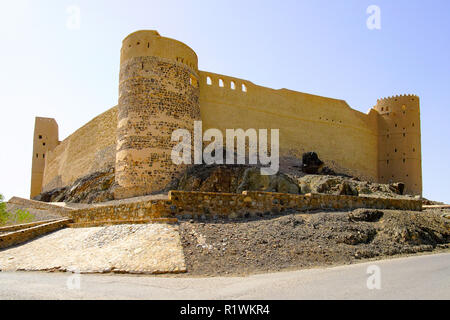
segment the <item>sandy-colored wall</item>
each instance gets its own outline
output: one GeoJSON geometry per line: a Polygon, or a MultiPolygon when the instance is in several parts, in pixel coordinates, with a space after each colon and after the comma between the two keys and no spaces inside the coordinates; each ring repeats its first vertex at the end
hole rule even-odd
{"type": "Polygon", "coordinates": [[[301,158],[302,152],[315,151],[328,166],[336,170],[370,180],[377,180],[377,113],[373,111],[366,115],[350,108],[345,101],[328,98],[292,91],[286,89],[276,90],[255,85],[249,81],[206,72],[200,72],[200,97],[201,115],[204,130],[211,128],[217,128],[225,132],[225,129],[247,128],[264,129],[280,129],[280,155],[293,155],[301,158]],[[211,85],[207,85],[207,77],[211,78],[211,85]],[[219,87],[219,79],[223,80],[223,87],[219,87]],[[234,91],[230,86],[234,82],[234,91]],[[244,83],[246,91],[241,88],[244,83]]]}
{"type": "Polygon", "coordinates": [[[411,95],[402,95],[383,99],[379,99],[375,108],[379,113],[379,147],[378,178],[379,182],[386,183],[401,181],[405,183],[406,187],[406,192],[410,194],[422,194],[421,147],[420,108],[419,96],[411,95]]]}
{"type": "Polygon", "coordinates": [[[43,191],[47,191],[55,188],[62,187],[72,184],[77,179],[92,173],[114,167],[116,151],[117,109],[118,107],[114,107],[95,118],[75,132],[63,141],[53,150],[49,152],[46,161],[43,179],[43,191]]]}
{"type": "Polygon", "coordinates": [[[194,120],[200,120],[198,77],[196,72],[197,62],[197,57],[194,51],[184,44],[178,41],[160,36],[156,31],[139,31],[125,38],[122,45],[119,84],[119,94],[117,140],[117,149],[115,171],[115,177],[116,187],[113,194],[116,199],[125,198],[147,194],[161,190],[182,172],[185,167],[174,163],[171,158],[172,149],[178,143],[171,140],[173,131],[181,128],[193,132],[194,120]]]}
{"type": "Polygon", "coordinates": [[[46,158],[49,154],[49,150],[53,150],[59,143],[59,139],[58,126],[54,118],[35,117],[35,124],[33,144],[32,167],[31,181],[30,198],[32,198],[41,193],[42,189],[43,180],[46,158]]]}
{"type": "Polygon", "coordinates": [[[170,162],[171,143],[169,139],[172,131],[179,128],[192,129],[193,121],[199,118],[203,121],[203,129],[216,128],[223,132],[227,129],[280,129],[280,156],[294,156],[300,159],[304,152],[315,151],[327,166],[340,173],[345,173],[365,180],[382,182],[401,181],[406,183],[408,192],[420,194],[422,186],[421,173],[420,122],[419,102],[412,96],[393,97],[393,99],[380,99],[375,107],[366,114],[352,109],[345,101],[307,94],[284,89],[276,90],[255,85],[245,80],[197,70],[197,55],[192,49],[179,41],[162,37],[154,29],[134,32],[124,39],[121,51],[121,62],[119,107],[112,108],[78,130],[46,155],[45,159],[33,165],[34,187],[42,180],[44,191],[71,184],[77,179],[97,171],[116,167],[117,198],[144,194],[164,188],[166,183],[182,168],[170,162]],[[386,106],[396,110],[392,113],[384,113],[386,106]]]}

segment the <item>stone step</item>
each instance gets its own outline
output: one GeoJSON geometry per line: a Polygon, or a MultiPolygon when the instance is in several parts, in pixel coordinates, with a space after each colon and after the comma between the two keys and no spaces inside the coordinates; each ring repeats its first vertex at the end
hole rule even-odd
{"type": "Polygon", "coordinates": [[[15,245],[26,242],[40,236],[63,228],[67,226],[72,220],[70,219],[57,219],[59,220],[54,220],[40,224],[34,225],[36,223],[31,223],[32,226],[25,227],[21,229],[9,232],[7,231],[1,234],[0,235],[0,249],[2,249],[15,245]]]}

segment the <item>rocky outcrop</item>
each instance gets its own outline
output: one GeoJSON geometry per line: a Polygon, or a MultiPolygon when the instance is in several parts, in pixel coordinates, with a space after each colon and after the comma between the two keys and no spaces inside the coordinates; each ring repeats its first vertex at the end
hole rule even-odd
{"type": "MultiPolygon", "coordinates": [[[[178,178],[174,180],[161,191],[174,190],[231,193],[242,193],[242,191],[259,191],[298,194],[317,193],[339,195],[389,197],[401,197],[404,192],[404,184],[400,182],[389,184],[381,184],[363,181],[344,175],[339,175],[324,167],[322,162],[314,152],[304,153],[303,165],[295,165],[287,167],[280,166],[280,170],[277,174],[269,176],[260,174],[260,166],[240,165],[196,165],[189,168],[178,178]],[[312,173],[318,171],[322,174],[305,174],[304,170],[312,173]]],[[[107,171],[94,173],[77,180],[73,185],[43,193],[36,197],[35,200],[50,202],[88,203],[96,203],[108,201],[114,199],[113,195],[115,174],[113,168],[107,171]]]]}
{"type": "Polygon", "coordinates": [[[281,173],[274,175],[269,176],[267,175],[261,175],[259,168],[249,168],[245,170],[242,182],[238,187],[236,191],[238,193],[248,190],[249,191],[259,191],[274,192],[287,193],[298,194],[300,190],[298,186],[294,180],[285,175],[281,173]]]}
{"type": "Polygon", "coordinates": [[[73,185],[67,187],[55,189],[41,194],[32,199],[34,200],[48,202],[86,203],[98,203],[113,200],[114,174],[114,169],[110,169],[106,171],[97,172],[81,178],[75,181],[73,185]]]}
{"type": "Polygon", "coordinates": [[[249,167],[242,165],[195,165],[187,170],[181,177],[166,188],[166,191],[171,190],[197,191],[210,192],[218,192],[233,193],[237,190],[239,185],[242,183],[245,171],[249,167]]]}
{"type": "Polygon", "coordinates": [[[220,192],[233,193],[240,193],[245,190],[254,191],[278,192],[287,193],[292,193],[296,194],[300,191],[295,181],[286,175],[281,173],[270,176],[260,174],[260,168],[241,165],[212,165],[210,166],[200,165],[191,168],[177,181],[171,185],[168,189],[182,190],[187,191],[220,192]]]}
{"type": "Polygon", "coordinates": [[[360,181],[357,179],[345,176],[319,175],[307,175],[297,179],[298,184],[302,194],[309,193],[319,193],[339,195],[352,195],[356,196],[361,195],[367,196],[388,197],[399,197],[403,195],[403,188],[399,187],[402,183],[386,184],[382,184],[365,181],[360,181]]]}

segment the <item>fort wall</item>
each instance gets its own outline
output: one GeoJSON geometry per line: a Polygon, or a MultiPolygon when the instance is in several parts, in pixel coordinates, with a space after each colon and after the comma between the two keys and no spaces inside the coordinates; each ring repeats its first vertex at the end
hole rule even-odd
{"type": "Polygon", "coordinates": [[[286,156],[294,156],[301,159],[302,153],[315,150],[327,166],[339,172],[359,177],[366,180],[373,181],[377,180],[377,116],[375,111],[367,114],[351,109],[345,101],[292,91],[285,89],[276,90],[258,86],[246,80],[200,71],[200,96],[201,116],[203,123],[203,129],[216,128],[221,130],[237,128],[280,129],[280,154],[286,156]]]}
{"type": "Polygon", "coordinates": [[[46,160],[42,186],[43,191],[47,191],[72,184],[77,179],[95,172],[113,168],[115,163],[116,145],[117,113],[117,107],[114,107],[93,119],[64,140],[55,148],[49,152],[46,160]]]}
{"type": "Polygon", "coordinates": [[[406,183],[406,192],[413,194],[422,194],[419,97],[409,95],[382,99],[366,114],[353,109],[343,100],[329,98],[283,89],[277,90],[256,85],[246,80],[198,70],[198,61],[196,53],[186,45],[176,40],[162,37],[155,31],[138,31],[125,38],[122,44],[119,91],[119,105],[100,115],[59,143],[56,122],[52,119],[36,121],[34,144],[36,159],[33,154],[32,197],[40,192],[70,185],[77,179],[94,172],[114,168],[117,187],[114,194],[117,199],[148,194],[162,189],[186,167],[173,164],[171,158],[172,147],[178,142],[171,142],[171,133],[177,129],[188,129],[192,134],[194,120],[203,120],[203,132],[210,128],[225,129],[280,129],[280,155],[300,158],[304,152],[315,151],[327,166],[339,172],[370,181],[385,183],[400,181],[406,183]],[[43,132],[48,142],[47,149],[43,150],[38,132],[43,132]]]}

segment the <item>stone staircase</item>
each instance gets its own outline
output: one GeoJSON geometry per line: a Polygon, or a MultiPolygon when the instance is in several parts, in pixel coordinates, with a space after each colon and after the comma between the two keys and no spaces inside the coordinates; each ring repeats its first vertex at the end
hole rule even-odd
{"type": "Polygon", "coordinates": [[[24,224],[8,226],[0,228],[0,249],[2,249],[15,245],[26,242],[35,238],[66,227],[70,222],[71,224],[71,219],[65,218],[55,219],[24,224]]]}

